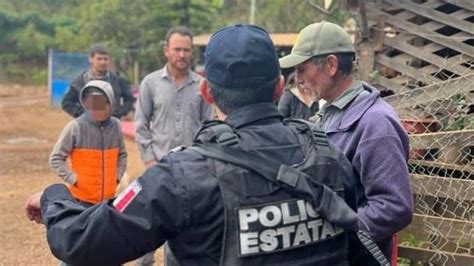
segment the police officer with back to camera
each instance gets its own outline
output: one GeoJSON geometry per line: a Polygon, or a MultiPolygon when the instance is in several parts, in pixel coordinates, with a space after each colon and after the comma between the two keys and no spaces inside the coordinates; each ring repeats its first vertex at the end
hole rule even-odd
{"type": "Polygon", "coordinates": [[[284,121],[273,102],[281,94],[284,82],[281,76],[277,54],[268,33],[263,29],[249,25],[235,25],[221,29],[212,35],[205,53],[206,80],[202,81],[200,87],[203,98],[214,107],[220,121],[207,122],[198,134],[192,147],[176,149],[163,157],[157,165],[149,169],[115,199],[106,201],[86,209],[74,200],[64,185],[52,185],[43,192],[32,196],[26,204],[27,218],[46,225],[49,246],[54,255],[62,260],[75,265],[116,265],[136,258],[159,247],[167,240],[172,251],[180,265],[347,265],[347,233],[357,222],[353,179],[349,161],[329,145],[322,131],[301,121],[284,121]]]}

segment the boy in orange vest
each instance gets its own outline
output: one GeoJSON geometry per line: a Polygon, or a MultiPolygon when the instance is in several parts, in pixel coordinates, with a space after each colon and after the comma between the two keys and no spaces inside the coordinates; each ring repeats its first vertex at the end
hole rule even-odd
{"type": "Polygon", "coordinates": [[[66,125],[51,153],[49,163],[52,168],[69,186],[69,190],[75,199],[87,206],[95,204],[114,196],[117,185],[126,170],[127,154],[119,120],[111,115],[115,106],[113,90],[109,83],[101,80],[94,80],[87,83],[80,92],[80,102],[86,112],[66,125]],[[70,168],[67,162],[68,157],[70,161],[70,168]]]}

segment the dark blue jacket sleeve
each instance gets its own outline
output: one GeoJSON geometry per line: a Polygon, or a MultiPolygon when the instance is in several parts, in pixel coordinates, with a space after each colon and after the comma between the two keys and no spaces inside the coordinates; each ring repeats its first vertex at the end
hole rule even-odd
{"type": "Polygon", "coordinates": [[[62,100],[61,105],[63,110],[70,115],[75,118],[81,115],[84,111],[79,99],[79,94],[82,88],[85,84],[83,78],[84,72],[76,78],[70,85],[62,100]]]}
{"type": "MultiPolygon", "coordinates": [[[[132,194],[136,193],[120,212],[115,207],[112,199],[91,207],[86,208],[74,200],[66,187],[59,184],[48,187],[41,198],[41,210],[44,222],[46,226],[48,243],[53,254],[63,261],[77,265],[117,265],[134,259],[161,246],[166,240],[174,237],[183,227],[189,211],[185,205],[187,190],[185,186],[174,178],[171,170],[170,163],[163,159],[159,165],[147,170],[144,175],[135,181],[135,189],[132,194]]],[[[131,191],[130,187],[123,192],[131,191]]]]}
{"type": "Polygon", "coordinates": [[[135,99],[130,89],[130,85],[123,79],[120,77],[118,77],[118,82],[120,85],[121,94],[123,99],[123,105],[117,104],[117,107],[120,109],[118,115],[119,115],[118,119],[119,118],[126,115],[132,110],[135,99]]]}

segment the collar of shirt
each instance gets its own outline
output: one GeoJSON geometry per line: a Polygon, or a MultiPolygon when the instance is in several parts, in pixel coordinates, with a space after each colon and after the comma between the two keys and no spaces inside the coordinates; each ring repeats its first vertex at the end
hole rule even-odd
{"type": "Polygon", "coordinates": [[[351,103],[354,99],[358,97],[361,92],[363,92],[364,89],[361,82],[357,81],[354,81],[348,89],[341,94],[335,101],[330,104],[326,103],[321,107],[320,112],[319,111],[320,116],[324,116],[325,112],[330,108],[332,109],[331,105],[332,106],[340,110],[342,110],[351,103]]]}
{"type": "Polygon", "coordinates": [[[110,71],[106,71],[106,74],[104,76],[100,77],[98,77],[94,76],[91,69],[89,69],[86,73],[87,77],[89,81],[94,80],[102,80],[109,81],[110,79],[110,71]]]}
{"type": "Polygon", "coordinates": [[[327,103],[322,107],[319,113],[319,120],[317,121],[323,130],[328,131],[330,126],[334,121],[338,120],[343,115],[344,111],[364,90],[362,83],[357,80],[350,85],[348,89],[343,92],[335,101],[329,104],[327,103]]]}
{"type": "Polygon", "coordinates": [[[230,113],[227,117],[225,121],[229,124],[236,129],[255,122],[261,120],[270,120],[268,122],[275,122],[282,121],[283,117],[276,107],[273,103],[257,103],[240,108],[230,113]]]}
{"type": "MultiPolygon", "coordinates": [[[[189,69],[188,70],[187,75],[187,79],[185,83],[180,87],[185,87],[185,86],[190,84],[194,82],[199,82],[199,76],[195,73],[189,69]]],[[[170,81],[173,81],[173,80],[169,74],[167,69],[168,65],[169,64],[166,64],[163,69],[165,71],[162,71],[161,76],[161,78],[166,79],[170,81]]],[[[175,84],[174,82],[172,83],[175,84]]]]}
{"type": "Polygon", "coordinates": [[[341,110],[345,108],[351,102],[364,90],[361,82],[357,81],[356,81],[351,84],[351,86],[342,94],[332,103],[330,105],[334,106],[341,110]]]}

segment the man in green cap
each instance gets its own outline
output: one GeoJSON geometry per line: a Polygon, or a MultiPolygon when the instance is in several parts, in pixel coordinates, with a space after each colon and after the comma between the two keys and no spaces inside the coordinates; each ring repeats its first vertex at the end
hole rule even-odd
{"type": "MultiPolygon", "coordinates": [[[[310,24],[300,32],[290,54],[280,59],[280,67],[285,68],[296,67],[297,82],[300,86],[313,92],[316,97],[328,101],[320,110],[318,124],[325,130],[330,141],[341,149],[351,162],[357,177],[358,189],[358,204],[359,227],[368,230],[369,235],[376,240],[385,255],[396,262],[396,245],[395,234],[411,222],[413,211],[413,201],[407,164],[409,146],[408,137],[392,107],[380,98],[379,90],[369,84],[354,79],[352,74],[355,49],[348,34],[340,26],[327,22],[310,24]]],[[[353,265],[368,265],[370,255],[357,244],[353,244],[354,250],[350,254],[353,265]]]]}

